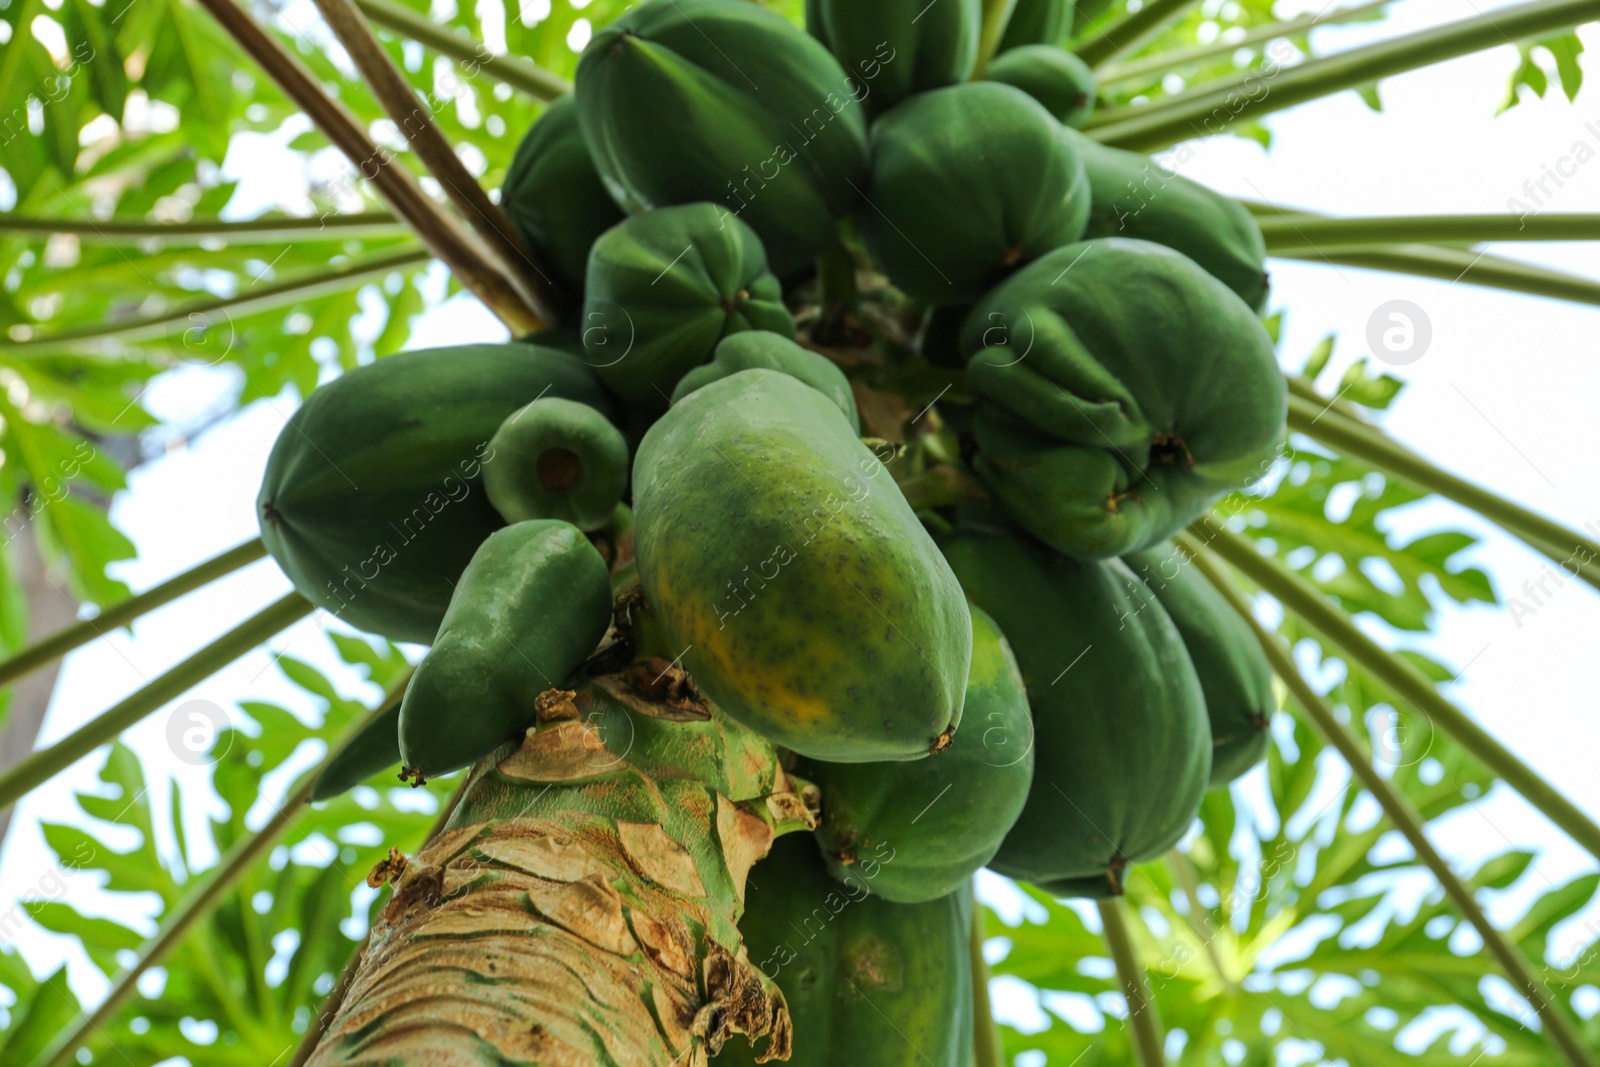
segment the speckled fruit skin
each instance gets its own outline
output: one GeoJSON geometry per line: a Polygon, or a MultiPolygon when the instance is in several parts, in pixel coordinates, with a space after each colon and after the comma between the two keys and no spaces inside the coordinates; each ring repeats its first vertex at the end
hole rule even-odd
{"type": "MultiPolygon", "coordinates": [[[[769,855],[751,870],[740,928],[750,961],[775,981],[783,994],[793,1021],[793,1045],[787,1067],[969,1067],[972,1045],[972,976],[968,942],[973,904],[970,883],[952,894],[921,904],[894,904],[869,894],[867,871],[854,872],[846,884],[831,879],[806,834],[780,837],[769,855]]],[[[712,1062],[717,1067],[751,1067],[763,1049],[735,1036],[712,1062]]],[[[872,871],[887,871],[894,861],[871,863],[872,871]]]]}
{"type": "Polygon", "coordinates": [[[941,538],[939,543],[974,603],[990,614],[1007,634],[1022,670],[1034,716],[1036,755],[1034,779],[1026,805],[989,867],[1062,896],[1106,897],[1120,893],[1124,867],[1155,858],[1173,845],[1191,825],[1208,785],[1211,765],[1210,731],[1200,684],[1180,635],[1161,606],[1120,560],[1081,563],[1009,531],[969,525],[941,538]]]}
{"type": "Polygon", "coordinates": [[[1190,565],[1173,543],[1166,542],[1124,558],[1126,563],[1143,580],[1168,613],[1184,641],[1197,672],[1204,693],[1213,741],[1212,788],[1223,788],[1263,759],[1270,739],[1266,729],[1275,710],[1271,668],[1253,631],[1212,585],[1190,565]]]}
{"type": "Polygon", "coordinates": [[[876,764],[834,764],[806,760],[799,772],[821,788],[823,819],[815,833],[831,872],[845,880],[861,858],[889,846],[895,857],[870,884],[873,894],[904,904],[932,900],[955,891],[992,858],[1024,807],[1034,772],[1034,743],[1031,713],[1019,667],[997,624],[979,609],[972,606],[973,649],[961,727],[949,749],[915,762],[876,764]]]}
{"type": "Polygon", "coordinates": [[[960,721],[971,648],[971,622],[959,584],[882,464],[852,432],[834,404],[814,388],[777,371],[753,368],[712,383],[683,399],[649,431],[637,449],[634,470],[635,549],[649,605],[696,682],[728,714],[774,741],[806,756],[840,763],[918,759],[960,721]]]}

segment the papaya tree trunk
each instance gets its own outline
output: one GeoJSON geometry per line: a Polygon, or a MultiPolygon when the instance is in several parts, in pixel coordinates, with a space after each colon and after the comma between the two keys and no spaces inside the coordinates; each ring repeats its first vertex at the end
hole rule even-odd
{"type": "Polygon", "coordinates": [[[519,744],[504,746],[474,768],[447,828],[413,859],[394,854],[369,879],[394,885],[342,1004],[309,1062],[318,1067],[355,1064],[480,1065],[702,1065],[728,1041],[769,1037],[768,1058],[787,1058],[790,1026],[782,994],[748,959],[737,929],[747,873],[780,833],[815,826],[815,791],[786,776],[773,746],[689,700],[653,702],[612,675],[576,692],[549,691],[539,696],[540,722],[519,744]]]}

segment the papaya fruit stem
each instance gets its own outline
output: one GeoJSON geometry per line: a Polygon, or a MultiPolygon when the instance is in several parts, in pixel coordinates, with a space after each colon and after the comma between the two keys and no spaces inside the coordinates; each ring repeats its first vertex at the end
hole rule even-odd
{"type": "Polygon", "coordinates": [[[1149,153],[1189,138],[1223,132],[1232,125],[1253,122],[1264,115],[1391,76],[1511,42],[1542,37],[1591,21],[1594,17],[1593,0],[1536,0],[1528,3],[1404,35],[1372,45],[1309,60],[1286,69],[1271,60],[1266,68],[1253,68],[1235,77],[1220,79],[1147,104],[1111,108],[1090,119],[1084,130],[1105,144],[1149,153]]]}
{"type": "Polygon", "coordinates": [[[1384,775],[1380,773],[1352,731],[1338,720],[1333,709],[1302,675],[1282,640],[1259,623],[1239,587],[1222,568],[1222,558],[1233,564],[1232,555],[1241,550],[1255,554],[1249,546],[1229,542],[1225,552],[1211,552],[1195,535],[1181,535],[1176,539],[1188,557],[1250,627],[1273,668],[1312,723],[1349,765],[1354,775],[1379,804],[1394,827],[1407,839],[1419,860],[1427,867],[1460,913],[1471,924],[1518,991],[1535,1009],[1549,1038],[1572,1067],[1593,1067],[1596,1061],[1527,958],[1488,919],[1468,886],[1458,878],[1428,839],[1421,815],[1384,775]]]}
{"type": "Polygon", "coordinates": [[[111,631],[126,626],[134,620],[263,557],[266,551],[261,538],[255,538],[222,553],[146,591],[106,608],[92,618],[80,621],[40,640],[0,662],[0,685],[6,685],[111,631]]]}
{"type": "Polygon", "coordinates": [[[1600,828],[1547,780],[1523,762],[1437,690],[1436,685],[1411,662],[1383,648],[1363,632],[1339,606],[1299,574],[1258,550],[1248,539],[1224,529],[1220,521],[1203,520],[1189,527],[1186,545],[1202,544],[1272,597],[1353,663],[1390,687],[1487,768],[1524,797],[1593,856],[1600,858],[1600,828]]]}
{"type": "Polygon", "coordinates": [[[1143,968],[1137,957],[1125,911],[1124,901],[1119,897],[1096,901],[1102,923],[1104,938],[1115,965],[1127,1006],[1127,1022],[1137,1062],[1142,1067],[1163,1067],[1165,1062],[1161,1021],[1146,981],[1143,968]]]}
{"type": "Polygon", "coordinates": [[[1346,456],[1371,465],[1418,488],[1449,499],[1484,516],[1595,588],[1600,589],[1600,543],[1432,464],[1373,425],[1348,412],[1348,408],[1336,407],[1307,383],[1290,376],[1288,427],[1346,456]]]}
{"type": "Polygon", "coordinates": [[[127,729],[206,678],[258,646],[262,642],[310,614],[315,607],[298,593],[289,593],[163,674],[158,676],[51,747],[37,750],[0,777],[0,812],[10,807],[20,798],[101,745],[110,742],[127,729]]]}
{"type": "Polygon", "coordinates": [[[1072,51],[1092,68],[1101,66],[1113,58],[1135,55],[1143,44],[1196,0],[1147,0],[1138,10],[1127,14],[1105,26],[1099,33],[1076,46],[1072,51]]]}
{"type": "Polygon", "coordinates": [[[427,195],[407,167],[396,164],[392,153],[376,144],[348,107],[330,97],[308,68],[252,19],[235,0],[200,0],[201,5],[335,146],[339,147],[359,173],[372,183],[393,210],[468,289],[517,336],[537,330],[546,323],[541,307],[524,294],[459,223],[427,195]]]}

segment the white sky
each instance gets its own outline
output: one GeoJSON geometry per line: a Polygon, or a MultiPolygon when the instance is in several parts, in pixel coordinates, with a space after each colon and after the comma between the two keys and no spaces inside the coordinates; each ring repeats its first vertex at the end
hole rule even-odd
{"type": "MultiPolygon", "coordinates": [[[[1593,406],[1600,391],[1599,310],[1442,282],[1281,262],[1273,270],[1273,309],[1287,308],[1284,351],[1293,366],[1328,332],[1340,335],[1328,381],[1364,352],[1366,319],[1379,304],[1401,297],[1422,306],[1433,324],[1433,346],[1419,362],[1394,371],[1410,383],[1386,424],[1393,433],[1448,468],[1573,526],[1600,521],[1593,406]]],[[[1340,214],[1496,212],[1579,140],[1600,150],[1600,97],[1592,88],[1571,106],[1558,90],[1494,118],[1516,56],[1508,47],[1383,82],[1384,114],[1374,114],[1351,92],[1271,117],[1276,140],[1270,155],[1251,142],[1220,140],[1204,145],[1183,173],[1229,193],[1340,214]]],[[[1600,777],[1592,772],[1600,740],[1600,596],[1573,581],[1517,622],[1501,609],[1446,609],[1424,647],[1465,674],[1451,695],[1586,810],[1600,818],[1600,777]]],[[[140,558],[117,573],[140,590],[256,533],[253,502],[268,450],[294,403],[282,398],[254,405],[200,440],[139,470],[115,505],[115,520],[137,543],[140,558]]],[[[135,628],[69,656],[41,740],[55,741],[289,588],[269,560],[140,621],[135,628]]],[[[1544,850],[1524,884],[1545,888],[1595,865],[1523,802],[1502,792],[1446,821],[1436,843],[1463,867],[1514,844],[1544,850]]],[[[37,821],[67,817],[72,790],[90,785],[103,757],[96,754],[24,800],[0,858],[0,916],[39,891],[52,866],[37,821]]],[[[301,164],[283,149],[289,135],[238,144],[228,168],[245,181],[229,214],[251,216],[300,184],[301,164]]],[[[1412,515],[1405,533],[1452,523],[1489,535],[1471,561],[1491,573],[1504,596],[1539,578],[1543,560],[1448,504],[1412,515]]],[[[310,703],[277,675],[266,652],[257,652],[191,692],[230,709],[241,698],[268,698],[308,711],[310,703]]],[[[189,789],[189,840],[202,836],[206,774],[173,758],[165,740],[169,705],[126,735],[152,774],[169,774],[189,789]]],[[[1323,52],[1477,13],[1473,0],[1402,0],[1381,32],[1363,26],[1318,31],[1323,52]]],[[[459,298],[428,313],[413,346],[503,338],[504,332],[478,306],[459,298]]],[[[48,972],[68,958],[79,993],[97,997],[106,985],[68,941],[32,930],[17,940],[35,972],[48,972]]],[[[1495,251],[1600,278],[1600,256],[1594,244],[1502,246],[1495,251]]],[[[152,394],[157,410],[176,416],[203,408],[216,397],[217,377],[192,371],[152,394]]],[[[1600,159],[1561,188],[1546,210],[1600,213],[1600,159]]],[[[332,671],[336,662],[314,619],[271,644],[332,671]]],[[[97,912],[112,901],[78,878],[70,899],[97,912]]],[[[161,825],[170,791],[159,781],[151,793],[161,825]]],[[[1495,902],[1499,915],[1513,914],[1519,892],[1495,902]]],[[[1600,46],[1592,27],[1583,34],[1591,50],[1600,46]]]]}

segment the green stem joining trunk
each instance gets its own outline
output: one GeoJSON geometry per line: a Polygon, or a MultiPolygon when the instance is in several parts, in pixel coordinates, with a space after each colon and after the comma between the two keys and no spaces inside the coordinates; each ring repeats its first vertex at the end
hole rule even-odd
{"type": "Polygon", "coordinates": [[[1195,0],[1147,0],[1137,11],[1125,15],[1104,27],[1099,33],[1076,46],[1073,51],[1091,67],[1099,67],[1115,57],[1126,58],[1137,51],[1140,46],[1186,9],[1194,4],[1195,0]]]}
{"type": "Polygon", "coordinates": [[[1282,216],[1261,218],[1259,223],[1269,254],[1284,252],[1317,252],[1325,249],[1360,248],[1419,242],[1552,241],[1590,241],[1600,239],[1600,214],[1467,214],[1363,217],[1347,218],[1282,216]]]}
{"type": "Polygon", "coordinates": [[[1594,1067],[1595,1059],[1583,1044],[1570,1020],[1538,977],[1528,959],[1487,918],[1470,889],[1455,874],[1427,838],[1421,815],[1374,766],[1353,733],[1337,719],[1333,709],[1300,674],[1287,648],[1255,619],[1246,599],[1213,558],[1191,538],[1180,536],[1179,541],[1195,564],[1253,630],[1275,673],[1279,676],[1325,739],[1337,749],[1366,790],[1376,799],[1390,821],[1408,840],[1419,860],[1429,868],[1459,912],[1467,919],[1520,993],[1537,1012],[1549,1040],[1573,1067],[1594,1067]]]}
{"type": "Polygon", "coordinates": [[[1596,19],[1595,0],[1539,0],[1514,7],[1497,9],[1475,17],[1338,54],[1311,59],[1291,68],[1270,67],[1149,103],[1113,109],[1100,114],[1088,127],[1098,140],[1124,148],[1148,152],[1185,140],[1224,132],[1232,123],[1254,121],[1265,115],[1344,90],[1371,84],[1379,79],[1512,42],[1553,34],[1596,19]]]}
{"type": "Polygon", "coordinates": [[[1409,661],[1385,649],[1365,634],[1343,610],[1303,577],[1258,550],[1248,539],[1223,529],[1218,521],[1202,520],[1189,528],[1193,539],[1212,549],[1314,630],[1336,650],[1391,689],[1533,805],[1595,857],[1600,858],[1600,828],[1535,770],[1528,766],[1438,691],[1434,683],[1409,661]]]}
{"type": "Polygon", "coordinates": [[[156,678],[51,747],[36,751],[0,778],[0,811],[10,807],[21,797],[172,700],[282,630],[310,614],[315,606],[297,593],[290,593],[156,678]]]}
{"type": "Polygon", "coordinates": [[[431,258],[428,252],[413,247],[401,251],[352,260],[342,265],[263,285],[248,285],[234,296],[186,303],[164,312],[117,321],[112,321],[8,343],[9,350],[26,355],[81,352],[85,342],[115,337],[130,342],[166,337],[181,329],[211,331],[231,329],[231,314],[245,315],[345,290],[400,269],[423,265],[431,258]]]}
{"type": "Polygon", "coordinates": [[[1123,64],[1109,65],[1097,71],[1097,80],[1101,85],[1128,80],[1149,78],[1196,63],[1231,55],[1239,50],[1278,39],[1306,33],[1315,28],[1354,20],[1377,11],[1395,0],[1370,0],[1365,3],[1319,14],[1311,13],[1254,27],[1238,37],[1201,46],[1164,51],[1123,64]]]}
{"type": "Polygon", "coordinates": [[[194,243],[208,239],[220,239],[232,244],[367,238],[400,238],[411,232],[388,212],[366,212],[308,217],[262,217],[245,220],[193,219],[182,222],[159,223],[133,219],[109,219],[0,216],[0,234],[50,235],[59,233],[77,236],[81,241],[159,240],[165,243],[194,243]]]}
{"type": "Polygon", "coordinates": [[[92,618],[82,620],[23,649],[0,663],[0,686],[6,685],[111,631],[129,624],[136,619],[265,556],[265,545],[257,538],[218,555],[144,592],[107,608],[92,618]]]}
{"type": "Polygon", "coordinates": [[[974,900],[971,932],[969,941],[972,972],[974,1053],[973,1067],[1006,1067],[1000,1036],[992,1012],[989,988],[989,969],[983,954],[984,936],[984,907],[974,900]]]}
{"type": "Polygon", "coordinates": [[[1375,428],[1327,405],[1324,398],[1312,391],[1312,400],[1291,382],[1289,428],[1316,440],[1353,459],[1360,460],[1423,490],[1440,495],[1482,515],[1553,560],[1571,574],[1600,589],[1600,545],[1589,538],[1435,466],[1375,428]]]}
{"type": "Polygon", "coordinates": [[[1165,1063],[1162,1028],[1155,1003],[1150,993],[1142,965],[1137,958],[1122,897],[1097,902],[1107,945],[1116,967],[1119,980],[1127,1005],[1127,1024],[1138,1067],[1162,1067],[1165,1063]]]}
{"type": "Polygon", "coordinates": [[[1018,0],[981,0],[981,16],[978,52],[972,78],[981,78],[1000,43],[1018,0]]]}
{"type": "Polygon", "coordinates": [[[439,24],[424,14],[385,0],[355,0],[356,5],[371,22],[412,40],[462,64],[469,79],[481,72],[537,99],[548,102],[569,93],[573,87],[566,80],[523,58],[511,55],[497,56],[491,53],[477,40],[439,24]]]}
{"type": "Polygon", "coordinates": [[[778,834],[816,826],[815,810],[784,772],[773,745],[706,708],[704,718],[686,717],[683,707],[656,704],[613,674],[584,684],[573,693],[543,693],[537,727],[480,762],[468,775],[459,805],[442,834],[401,868],[343,1002],[307,1063],[320,1067],[358,1063],[617,1063],[634,1067],[705,1066],[727,1040],[770,1039],[777,1060],[789,1052],[790,1022],[781,995],[744,953],[737,926],[748,872],[778,834]]]}

